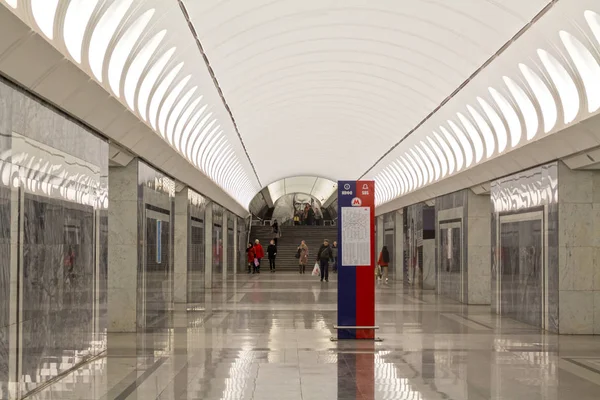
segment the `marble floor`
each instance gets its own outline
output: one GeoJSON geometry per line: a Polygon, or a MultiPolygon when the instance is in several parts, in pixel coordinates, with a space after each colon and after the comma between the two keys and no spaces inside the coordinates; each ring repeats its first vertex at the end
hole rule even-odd
{"type": "Polygon", "coordinates": [[[329,283],[322,283],[309,275],[279,273],[237,277],[226,282],[223,287],[207,295],[205,303],[178,307],[166,320],[163,328],[140,334],[109,334],[107,353],[90,361],[50,385],[44,386],[29,395],[29,399],[105,399],[109,400],[192,399],[214,400],[221,399],[287,400],[346,399],[475,400],[600,399],[600,337],[576,337],[551,335],[512,320],[491,315],[487,306],[464,306],[432,294],[403,288],[401,284],[378,285],[377,320],[381,342],[349,342],[337,343],[330,341],[336,317],[336,289],[335,274],[329,283]]]}

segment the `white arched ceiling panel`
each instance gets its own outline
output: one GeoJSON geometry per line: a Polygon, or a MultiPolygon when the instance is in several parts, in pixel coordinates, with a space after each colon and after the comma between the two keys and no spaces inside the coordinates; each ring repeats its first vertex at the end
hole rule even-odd
{"type": "Polygon", "coordinates": [[[433,150],[437,157],[440,163],[441,170],[440,173],[440,178],[444,178],[448,173],[448,163],[447,159],[438,144],[429,136],[427,138],[428,143],[433,150]]]}
{"type": "Polygon", "coordinates": [[[109,64],[108,73],[108,79],[114,94],[118,97],[121,95],[120,85],[123,72],[127,59],[132,51],[134,46],[151,20],[155,12],[155,9],[150,9],[143,14],[129,27],[118,41],[112,53],[109,64]]]}
{"type": "MultiPolygon", "coordinates": [[[[135,97],[141,77],[145,68],[148,66],[151,58],[167,34],[167,30],[162,30],[151,38],[142,48],[131,63],[126,75],[124,87],[124,95],[128,105],[131,109],[135,109],[135,97]]],[[[141,106],[140,108],[140,115],[141,113],[141,106]]]]}
{"type": "Polygon", "coordinates": [[[440,126],[440,130],[442,133],[444,139],[449,143],[455,158],[456,162],[456,172],[460,171],[463,167],[464,163],[464,156],[460,146],[454,136],[442,126],[440,126]]]}
{"type": "Polygon", "coordinates": [[[418,154],[412,153],[421,160],[421,164],[424,164],[426,168],[428,177],[427,182],[430,183],[435,180],[435,171],[433,165],[433,164],[429,158],[423,151],[420,147],[421,146],[415,146],[415,148],[418,154]]]}
{"type": "Polygon", "coordinates": [[[502,120],[493,108],[483,99],[478,97],[477,99],[488,118],[491,122],[496,136],[498,153],[502,153],[506,148],[508,142],[508,138],[506,128],[502,120]]]}
{"type": "Polygon", "coordinates": [[[484,146],[480,136],[476,128],[460,111],[457,115],[462,125],[465,129],[473,145],[475,152],[475,162],[479,163],[483,157],[484,153],[484,146]]]}
{"type": "MultiPolygon", "coordinates": [[[[172,88],[170,90],[160,108],[158,119],[158,131],[168,140],[172,143],[172,138],[168,138],[167,133],[167,127],[168,119],[178,98],[183,91],[186,85],[191,79],[191,74],[182,79],[172,88]]],[[[196,88],[192,88],[192,92],[196,90],[196,88]]]]}
{"type": "Polygon", "coordinates": [[[451,129],[454,133],[456,137],[457,137],[462,149],[465,156],[464,163],[465,161],[465,168],[470,167],[473,161],[473,150],[470,143],[465,134],[453,121],[449,120],[448,119],[448,123],[451,129]]]}
{"type": "Polygon", "coordinates": [[[579,73],[583,82],[585,88],[589,112],[594,112],[600,108],[600,66],[595,58],[581,42],[571,34],[565,31],[560,31],[560,37],[579,73]]]}
{"type": "MultiPolygon", "coordinates": [[[[535,107],[527,95],[520,86],[511,79],[505,76],[504,75],[503,79],[509,90],[516,102],[524,118],[527,133],[526,134],[527,140],[531,140],[536,136],[539,127],[539,123],[535,107]]],[[[514,147],[517,144],[513,144],[514,147]]]]}
{"type": "MultiPolygon", "coordinates": [[[[182,62],[177,65],[168,72],[163,79],[156,89],[156,91],[151,95],[151,99],[148,116],[148,120],[152,126],[155,130],[160,132],[159,125],[159,110],[164,99],[171,85],[185,64],[182,62]]],[[[189,77],[185,78],[189,80],[189,77]]]]}
{"type": "Polygon", "coordinates": [[[544,124],[544,129],[545,133],[550,132],[556,124],[558,116],[557,113],[557,107],[551,92],[539,76],[530,68],[524,64],[519,64],[519,67],[522,73],[534,94],[540,106],[542,113],[544,124]]]}
{"type": "MultiPolygon", "coordinates": [[[[169,123],[172,127],[170,132],[173,139],[173,144],[179,148],[182,148],[182,136],[188,125],[194,123],[196,118],[200,118],[200,110],[197,109],[203,97],[201,96],[197,98],[189,104],[187,104],[190,99],[185,97],[181,99],[178,105],[178,110],[181,106],[181,111],[180,115],[177,119],[172,116],[169,123]]],[[[194,87],[189,91],[193,93],[194,87]]]]}
{"type": "MultiPolygon", "coordinates": [[[[173,145],[176,143],[175,134],[175,128],[181,117],[184,117],[184,109],[198,88],[197,86],[194,86],[184,95],[179,99],[169,115],[166,126],[165,134],[170,143],[173,145]]],[[[201,99],[201,97],[195,100],[193,104],[194,106],[198,104],[201,99]]]]}
{"type": "Polygon", "coordinates": [[[138,98],[138,111],[142,119],[147,120],[148,116],[148,107],[151,94],[161,74],[170,60],[176,52],[176,48],[173,47],[168,50],[154,63],[144,79],[140,88],[138,98]]]}
{"type": "Polygon", "coordinates": [[[103,68],[109,44],[119,25],[125,16],[129,8],[134,0],[115,0],[108,8],[94,28],[90,41],[89,52],[89,57],[90,67],[97,80],[103,82],[103,68]]]}
{"type": "Polygon", "coordinates": [[[482,116],[471,106],[467,104],[467,109],[473,118],[483,137],[485,142],[485,153],[487,158],[491,157],[495,150],[495,140],[494,135],[488,124],[482,116]]]}
{"type": "Polygon", "coordinates": [[[436,181],[440,178],[441,170],[439,160],[435,156],[427,144],[422,141],[420,143],[420,150],[418,147],[419,152],[424,152],[424,156],[429,160],[433,169],[433,180],[436,181]]]}
{"type": "Polygon", "coordinates": [[[512,106],[506,99],[506,98],[495,89],[491,87],[488,89],[493,99],[496,103],[499,109],[507,122],[509,130],[511,147],[517,146],[521,139],[522,134],[521,123],[520,119],[516,112],[512,106]]]}
{"type": "MultiPolygon", "coordinates": [[[[444,157],[447,161],[448,165],[448,174],[453,174],[455,170],[456,166],[456,158],[445,140],[436,132],[433,132],[435,138],[441,147],[444,153],[444,157]]],[[[446,176],[446,174],[443,175],[446,176]]]]}
{"type": "Polygon", "coordinates": [[[563,65],[553,56],[545,50],[539,48],[538,54],[541,61],[555,86],[560,96],[562,107],[564,114],[564,123],[567,124],[573,121],[579,112],[580,104],[579,94],[575,83],[563,65]]]}
{"type": "Polygon", "coordinates": [[[34,18],[40,29],[46,37],[52,40],[54,36],[54,25],[55,17],[59,0],[31,0],[31,7],[34,18]]]}
{"type": "Polygon", "coordinates": [[[91,16],[95,9],[98,3],[98,0],[71,0],[66,12],[63,28],[63,32],[65,45],[71,56],[78,63],[82,63],[82,46],[85,32],[90,20],[91,16]]]}
{"type": "Polygon", "coordinates": [[[18,0],[5,0],[7,4],[13,8],[17,8],[18,4],[18,0]]]}
{"type": "Polygon", "coordinates": [[[429,173],[429,169],[425,164],[422,159],[414,150],[414,148],[410,148],[410,153],[415,161],[420,171],[422,171],[423,180],[423,184],[426,184],[431,182],[430,174],[429,173]]]}
{"type": "Polygon", "coordinates": [[[595,12],[590,10],[586,10],[584,14],[586,20],[596,39],[598,45],[600,45],[600,16],[599,14],[595,12]]]}
{"type": "Polygon", "coordinates": [[[415,182],[417,187],[423,186],[426,182],[424,178],[424,174],[420,167],[416,164],[414,160],[410,155],[409,153],[406,153],[405,156],[408,161],[408,163],[412,169],[415,173],[415,178],[416,176],[415,182]]]}

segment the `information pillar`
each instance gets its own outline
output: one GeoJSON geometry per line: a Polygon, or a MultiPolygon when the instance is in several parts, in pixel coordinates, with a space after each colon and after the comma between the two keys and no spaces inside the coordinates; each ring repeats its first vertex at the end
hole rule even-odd
{"type": "Polygon", "coordinates": [[[375,238],[374,223],[375,199],[374,194],[375,186],[373,181],[338,181],[338,326],[338,339],[375,339],[375,238]]]}

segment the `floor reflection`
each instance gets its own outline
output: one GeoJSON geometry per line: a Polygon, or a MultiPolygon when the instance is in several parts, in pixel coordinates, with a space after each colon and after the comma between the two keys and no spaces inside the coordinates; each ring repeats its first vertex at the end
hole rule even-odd
{"type": "Polygon", "coordinates": [[[232,278],[224,288],[206,294],[203,300],[189,307],[180,305],[166,320],[165,327],[141,334],[108,334],[108,354],[86,364],[61,380],[30,397],[34,399],[144,400],[148,399],[259,400],[348,400],[499,400],[532,399],[537,400],[598,399],[600,391],[600,338],[555,336],[520,322],[490,314],[489,307],[463,305],[436,296],[431,292],[422,292],[392,284],[377,286],[377,323],[381,328],[378,335],[385,340],[380,343],[361,341],[330,342],[336,318],[336,283],[323,284],[309,277],[299,277],[294,274],[232,278]]]}

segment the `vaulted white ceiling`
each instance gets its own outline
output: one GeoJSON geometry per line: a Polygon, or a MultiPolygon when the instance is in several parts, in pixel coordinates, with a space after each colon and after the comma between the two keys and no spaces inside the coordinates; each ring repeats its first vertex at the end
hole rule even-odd
{"type": "Polygon", "coordinates": [[[523,27],[547,4],[549,0],[418,0],[302,0],[183,0],[188,13],[225,96],[233,112],[246,147],[262,182],[271,182],[285,177],[301,175],[322,176],[334,179],[357,179],[386,152],[430,113],[523,27]]]}
{"type": "MultiPolygon", "coordinates": [[[[320,181],[329,190],[329,180],[371,178],[377,181],[377,203],[381,204],[402,198],[415,200],[414,192],[426,190],[431,196],[459,176],[463,186],[483,182],[474,171],[499,162],[496,158],[588,118],[600,110],[600,6],[596,0],[370,0],[111,0],[0,0],[9,9],[128,111],[121,119],[137,118],[145,128],[123,129],[134,144],[120,143],[138,154],[152,154],[154,136],[168,145],[244,207],[267,183],[278,194],[286,178],[295,177],[294,192],[311,193],[320,181]]],[[[580,143],[565,142],[563,155],[582,150],[580,143]]],[[[55,90],[44,96],[61,107],[61,90],[55,90]]],[[[18,48],[26,39],[7,40],[7,49],[18,48]]],[[[177,179],[178,168],[168,169],[177,163],[164,161],[166,170],[177,179]]],[[[96,115],[117,114],[120,109],[113,107],[96,115]]],[[[120,124],[106,122],[113,131],[120,130],[120,124]]],[[[76,109],[75,95],[69,104],[76,109]]],[[[487,174],[493,177],[508,170],[487,174]]]]}

